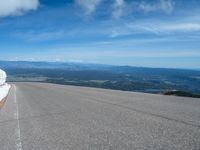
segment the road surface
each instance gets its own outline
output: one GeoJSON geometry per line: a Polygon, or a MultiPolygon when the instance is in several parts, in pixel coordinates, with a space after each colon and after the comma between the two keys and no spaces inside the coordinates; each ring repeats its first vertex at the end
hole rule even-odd
{"type": "Polygon", "coordinates": [[[191,149],[196,150],[200,150],[200,99],[184,98],[178,97],[128,92],[100,89],[82,87],[35,83],[18,83],[13,84],[4,107],[0,111],[0,149],[3,150],[131,150],[135,149],[174,150],[176,149],[185,150],[191,149]]]}

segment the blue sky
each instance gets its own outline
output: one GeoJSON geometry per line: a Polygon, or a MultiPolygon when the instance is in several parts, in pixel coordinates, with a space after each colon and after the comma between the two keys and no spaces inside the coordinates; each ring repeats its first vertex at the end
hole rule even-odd
{"type": "Polygon", "coordinates": [[[145,66],[150,67],[189,68],[200,68],[200,0],[106,0],[16,0],[8,0],[6,1],[0,0],[0,60],[18,60],[41,61],[63,61],[70,62],[93,63],[120,65],[145,66]]]}

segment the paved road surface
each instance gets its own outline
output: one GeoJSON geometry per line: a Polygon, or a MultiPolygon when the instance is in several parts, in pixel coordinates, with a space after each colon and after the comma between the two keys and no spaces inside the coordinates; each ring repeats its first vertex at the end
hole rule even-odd
{"type": "Polygon", "coordinates": [[[90,88],[36,83],[15,83],[12,87],[5,105],[0,111],[0,149],[3,150],[110,150],[157,149],[176,150],[174,149],[187,150],[191,149],[196,150],[200,150],[200,99],[184,98],[169,96],[156,95],[118,91],[90,88]]]}

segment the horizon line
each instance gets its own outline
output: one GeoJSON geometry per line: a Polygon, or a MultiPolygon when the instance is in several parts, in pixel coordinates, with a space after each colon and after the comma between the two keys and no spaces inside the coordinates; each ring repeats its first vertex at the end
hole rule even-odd
{"type": "Polygon", "coordinates": [[[200,71],[200,68],[189,68],[173,67],[161,67],[145,66],[141,66],[129,65],[125,65],[109,64],[98,63],[88,62],[79,62],[73,61],[75,62],[71,61],[58,61],[42,60],[0,60],[0,62],[30,62],[35,63],[39,62],[48,63],[70,63],[86,65],[102,65],[107,66],[122,67],[127,67],[142,68],[160,69],[168,69],[183,70],[189,70],[200,71]]]}

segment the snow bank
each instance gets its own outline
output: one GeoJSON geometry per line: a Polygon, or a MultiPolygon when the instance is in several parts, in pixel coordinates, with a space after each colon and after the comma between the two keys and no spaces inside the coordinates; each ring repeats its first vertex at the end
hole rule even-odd
{"type": "Polygon", "coordinates": [[[7,95],[9,91],[10,87],[11,86],[5,83],[6,81],[6,73],[2,70],[0,68],[0,101],[2,101],[7,95]]]}
{"type": "Polygon", "coordinates": [[[3,84],[5,85],[0,86],[0,101],[2,101],[8,94],[10,87],[11,86],[7,84],[3,84]]]}
{"type": "Polygon", "coordinates": [[[0,86],[4,84],[6,81],[6,75],[5,71],[4,71],[0,69],[0,86]]]}

